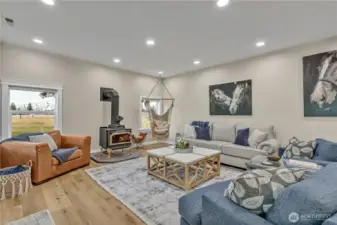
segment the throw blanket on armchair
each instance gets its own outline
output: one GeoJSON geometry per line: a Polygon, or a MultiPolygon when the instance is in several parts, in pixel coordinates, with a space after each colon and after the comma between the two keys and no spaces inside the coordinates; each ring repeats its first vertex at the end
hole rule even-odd
{"type": "MultiPolygon", "coordinates": [[[[53,151],[52,152],[52,156],[56,158],[61,164],[67,161],[68,159],[73,153],[75,151],[79,148],[78,147],[74,147],[72,148],[68,148],[60,149],[53,151]]],[[[39,132],[37,133],[25,133],[0,141],[0,145],[1,144],[5,142],[16,141],[26,142],[30,142],[29,140],[29,136],[40,135],[44,133],[39,132]]]]}

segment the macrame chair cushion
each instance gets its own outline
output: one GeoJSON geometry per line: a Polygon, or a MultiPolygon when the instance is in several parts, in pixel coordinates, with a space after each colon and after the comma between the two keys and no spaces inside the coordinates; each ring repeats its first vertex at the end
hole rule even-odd
{"type": "Polygon", "coordinates": [[[152,137],[157,140],[164,140],[168,139],[169,135],[169,131],[170,127],[169,120],[173,105],[171,105],[171,106],[167,111],[166,113],[162,115],[158,115],[152,107],[150,110],[150,118],[152,119],[151,123],[152,133],[152,137]]]}

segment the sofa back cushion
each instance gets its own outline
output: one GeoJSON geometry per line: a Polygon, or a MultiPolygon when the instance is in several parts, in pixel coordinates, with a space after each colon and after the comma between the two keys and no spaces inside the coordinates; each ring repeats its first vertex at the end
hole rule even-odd
{"type": "Polygon", "coordinates": [[[255,214],[263,214],[267,213],[274,203],[275,200],[282,191],[288,186],[297,182],[302,179],[305,170],[296,168],[292,169],[282,168],[283,169],[271,168],[264,170],[260,170],[260,169],[244,172],[236,178],[232,180],[232,182],[225,191],[225,195],[235,203],[255,214]]]}
{"type": "Polygon", "coordinates": [[[207,125],[207,127],[196,127],[198,126],[194,127],[196,132],[197,139],[208,140],[210,140],[210,129],[207,125]]]}
{"type": "Polygon", "coordinates": [[[320,225],[323,221],[337,212],[337,163],[331,163],[318,172],[302,181],[290,186],[283,191],[275,201],[274,206],[267,212],[266,219],[274,224],[283,225],[320,225]],[[295,214],[295,218],[291,216],[295,214]],[[314,216],[314,218],[310,218],[310,216],[314,216]]]}
{"type": "Polygon", "coordinates": [[[321,160],[328,161],[337,162],[337,143],[328,141],[323,139],[319,139],[321,138],[317,139],[316,140],[316,144],[315,151],[313,159],[316,160],[321,160]]]}
{"type": "Polygon", "coordinates": [[[58,148],[61,148],[61,134],[59,130],[53,130],[49,132],[48,131],[48,135],[52,137],[56,144],[58,148]]]}
{"type": "Polygon", "coordinates": [[[234,143],[235,141],[235,126],[219,123],[214,123],[213,125],[212,140],[229,142],[234,143]]]}

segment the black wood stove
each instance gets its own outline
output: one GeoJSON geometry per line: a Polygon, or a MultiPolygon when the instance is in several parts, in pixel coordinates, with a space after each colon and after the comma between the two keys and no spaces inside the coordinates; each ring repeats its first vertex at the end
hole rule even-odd
{"type": "Polygon", "coordinates": [[[105,127],[100,127],[99,143],[102,149],[108,151],[109,155],[111,150],[122,149],[131,147],[131,138],[132,130],[128,128],[125,128],[125,126],[119,123],[124,119],[119,114],[119,97],[118,93],[113,89],[101,88],[101,101],[107,101],[111,102],[111,124],[105,127]]]}

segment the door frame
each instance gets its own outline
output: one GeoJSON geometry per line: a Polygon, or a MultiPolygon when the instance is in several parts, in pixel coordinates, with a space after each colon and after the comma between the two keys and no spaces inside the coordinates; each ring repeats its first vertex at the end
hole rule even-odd
{"type": "Polygon", "coordinates": [[[11,128],[10,107],[9,109],[10,103],[10,87],[13,86],[15,87],[43,89],[56,90],[55,99],[55,110],[54,127],[62,132],[62,109],[63,87],[61,84],[57,84],[39,83],[28,81],[22,81],[2,79],[0,80],[1,88],[1,119],[0,117],[1,127],[0,140],[11,137],[11,128]]]}

